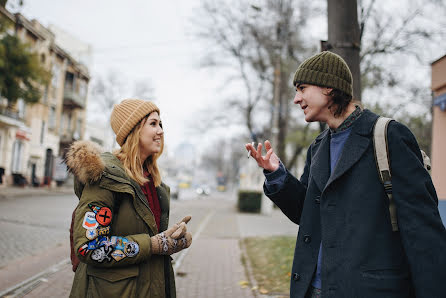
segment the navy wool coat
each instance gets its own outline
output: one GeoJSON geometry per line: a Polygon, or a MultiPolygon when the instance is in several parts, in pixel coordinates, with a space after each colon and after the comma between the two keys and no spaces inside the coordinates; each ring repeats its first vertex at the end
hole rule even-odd
{"type": "Polygon", "coordinates": [[[277,205],[290,220],[299,225],[291,277],[290,297],[304,297],[316,268],[319,247],[322,240],[323,253],[321,274],[322,280],[322,297],[362,298],[371,297],[407,297],[446,298],[446,231],[439,214],[437,196],[429,173],[424,169],[421,153],[415,138],[408,128],[393,120],[388,128],[388,140],[394,199],[396,207],[399,231],[393,233],[388,208],[389,202],[379,178],[375,161],[373,142],[373,128],[378,116],[367,109],[354,124],[333,173],[330,176],[330,134],[327,130],[317,137],[308,150],[304,172],[300,180],[287,173],[284,186],[273,194],[264,187],[265,194],[277,205]]]}

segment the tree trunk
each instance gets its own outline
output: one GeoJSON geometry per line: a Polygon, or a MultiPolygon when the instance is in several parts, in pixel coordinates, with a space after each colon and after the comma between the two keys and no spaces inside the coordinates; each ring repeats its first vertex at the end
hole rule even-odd
{"type": "Polygon", "coordinates": [[[332,47],[331,51],[341,56],[347,63],[352,73],[353,79],[353,98],[359,101],[361,100],[360,69],[360,33],[357,12],[357,0],[327,0],[328,24],[328,44],[332,47]]]}

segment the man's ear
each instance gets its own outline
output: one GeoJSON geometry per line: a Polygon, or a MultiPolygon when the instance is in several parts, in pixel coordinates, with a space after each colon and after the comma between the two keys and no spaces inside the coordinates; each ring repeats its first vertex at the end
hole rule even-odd
{"type": "Polygon", "coordinates": [[[330,95],[333,90],[333,88],[324,87],[324,95],[326,95],[326,96],[330,95]]]}

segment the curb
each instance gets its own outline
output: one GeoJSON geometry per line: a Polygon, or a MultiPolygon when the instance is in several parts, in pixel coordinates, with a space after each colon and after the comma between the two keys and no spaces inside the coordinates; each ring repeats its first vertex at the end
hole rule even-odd
{"type": "Polygon", "coordinates": [[[0,188],[0,199],[8,199],[28,197],[45,196],[61,195],[68,194],[73,194],[74,196],[74,192],[73,188],[53,189],[38,189],[40,188],[32,189],[12,189],[12,192],[10,188],[8,190],[0,188]]]}

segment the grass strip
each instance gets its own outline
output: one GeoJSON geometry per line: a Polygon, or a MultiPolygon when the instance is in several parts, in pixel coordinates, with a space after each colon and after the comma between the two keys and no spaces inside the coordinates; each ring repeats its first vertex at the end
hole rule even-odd
{"type": "Polygon", "coordinates": [[[249,259],[254,277],[258,285],[260,294],[288,294],[295,243],[295,237],[289,236],[273,236],[269,237],[252,237],[243,239],[247,255],[249,259]]]}

